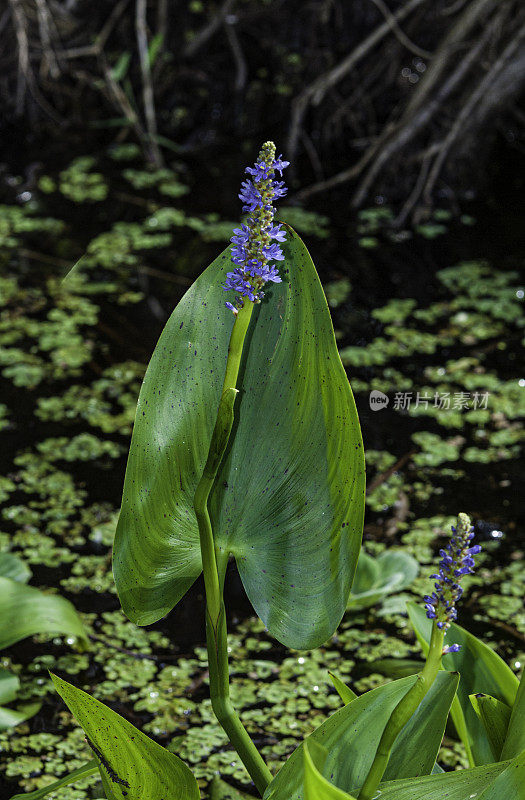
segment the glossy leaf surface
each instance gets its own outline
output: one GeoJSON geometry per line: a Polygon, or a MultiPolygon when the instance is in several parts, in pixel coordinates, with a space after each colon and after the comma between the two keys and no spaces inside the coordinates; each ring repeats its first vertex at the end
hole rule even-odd
{"type": "MultiPolygon", "coordinates": [[[[517,767],[507,762],[436,775],[381,783],[376,797],[382,800],[471,800],[475,798],[482,800],[522,800],[522,794],[509,784],[512,772],[517,767]],[[497,795],[494,791],[509,792],[497,795]]],[[[319,765],[314,764],[316,759],[305,757],[305,800],[355,800],[355,797],[331,785],[321,774],[319,765]],[[308,794],[309,789],[313,794],[308,794]]],[[[518,780],[523,778],[518,774],[518,780]]]]}
{"type": "Polygon", "coordinates": [[[525,671],[523,671],[514,704],[512,707],[511,715],[504,744],[502,750],[501,756],[502,760],[508,758],[513,758],[519,755],[525,748],[525,671]]]}
{"type": "MultiPolygon", "coordinates": [[[[209,502],[210,515],[219,551],[235,556],[241,577],[253,607],[275,637],[289,646],[302,649],[318,646],[334,632],[344,612],[360,546],[364,503],[364,464],[360,431],[352,394],[338,354],[327,304],[311,258],[299,237],[288,228],[282,284],[274,284],[254,313],[246,339],[239,378],[233,432],[209,502]]],[[[140,624],[150,624],[170,611],[201,571],[197,526],[193,511],[193,496],[205,462],[220,397],[233,318],[224,305],[225,296],[221,285],[232,264],[227,249],[197,280],[173,312],[152,356],[140,395],[125,482],[122,509],[115,541],[114,571],[121,603],[129,618],[140,624]]]]}
{"type": "Polygon", "coordinates": [[[488,695],[479,693],[476,695],[471,695],[470,700],[475,712],[483,726],[489,742],[492,753],[492,761],[499,761],[507,732],[511,713],[510,707],[506,704],[488,695]]]}
{"type": "Polygon", "coordinates": [[[480,795],[478,800],[522,800],[525,796],[525,750],[515,758],[508,765],[505,770],[498,775],[480,795]]]}
{"type": "MultiPolygon", "coordinates": [[[[325,748],[328,754],[322,773],[332,783],[344,791],[351,792],[361,785],[370,767],[382,733],[392,711],[398,702],[413,684],[415,680],[413,676],[386,684],[360,696],[336,712],[308,737],[307,742],[313,741],[325,748]]],[[[385,776],[391,779],[431,773],[442,738],[451,702],[456,690],[458,676],[441,672],[416,712],[400,734],[394,746],[385,776]]],[[[304,744],[301,744],[291,755],[265,793],[265,800],[303,800],[304,744]]]]}
{"type": "Polygon", "coordinates": [[[326,750],[313,741],[304,745],[304,796],[305,800],[355,800],[355,798],[335,786],[331,783],[322,775],[320,771],[323,767],[326,760],[326,750]]]}
{"type": "Polygon", "coordinates": [[[34,587],[6,578],[0,577],[0,649],[7,647],[29,636],[39,633],[67,635],[74,636],[86,644],[88,643],[86,631],[73,605],[65,599],[55,595],[45,594],[34,587]]]}
{"type": "MultiPolygon", "coordinates": [[[[509,766],[509,762],[501,762],[470,769],[460,770],[439,775],[424,776],[416,779],[384,782],[380,784],[380,800],[471,800],[484,798],[483,791],[495,781],[502,772],[509,766]]],[[[500,795],[499,800],[521,800],[520,795],[500,795]]]]}
{"type": "Polygon", "coordinates": [[[175,796],[179,800],[201,800],[196,780],[189,769],[178,757],[156,743],[115,712],[91,696],[52,674],[53,682],[57,691],[82,727],[88,738],[97,760],[107,800],[122,800],[124,791],[128,800],[167,800],[175,796]]]}
{"type": "MultiPolygon", "coordinates": [[[[486,693],[510,706],[514,703],[518,686],[518,680],[512,671],[496,653],[481,641],[458,625],[452,623],[446,637],[446,644],[459,643],[462,649],[456,653],[449,653],[443,657],[443,665],[445,669],[458,671],[461,677],[458,689],[457,699],[452,708],[451,714],[458,733],[472,753],[476,765],[490,763],[493,759],[491,747],[487,735],[470,702],[469,695],[479,693],[486,693]]],[[[413,603],[408,603],[407,608],[413,627],[425,653],[427,652],[431,629],[431,621],[427,619],[424,609],[413,603]]]]}
{"type": "Polygon", "coordinates": [[[355,692],[342,681],[338,676],[331,672],[329,672],[330,677],[334,686],[342,701],[346,705],[356,699],[358,696],[355,692]]]}

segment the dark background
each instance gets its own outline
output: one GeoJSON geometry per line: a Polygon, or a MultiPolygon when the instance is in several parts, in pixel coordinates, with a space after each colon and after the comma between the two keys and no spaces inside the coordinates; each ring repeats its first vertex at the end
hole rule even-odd
{"type": "Polygon", "coordinates": [[[169,0],[63,0],[2,0],[0,7],[0,83],[2,162],[32,172],[55,151],[85,152],[112,141],[139,141],[148,160],[160,164],[175,157],[184,158],[219,201],[231,197],[232,187],[220,167],[247,163],[264,140],[272,137],[293,165],[288,174],[294,200],[312,204],[318,196],[350,214],[352,208],[386,202],[396,208],[395,226],[427,218],[437,201],[457,211],[464,200],[493,198],[496,213],[504,206],[511,212],[520,203],[523,182],[525,57],[525,8],[520,0],[314,0],[305,3],[294,0],[228,0],[222,3],[169,0]]]}

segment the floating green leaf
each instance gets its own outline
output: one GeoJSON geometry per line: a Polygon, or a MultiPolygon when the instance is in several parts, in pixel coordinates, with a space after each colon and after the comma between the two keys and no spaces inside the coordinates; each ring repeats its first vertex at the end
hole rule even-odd
{"type": "Polygon", "coordinates": [[[51,675],[55,687],[84,730],[97,759],[102,781],[108,800],[121,800],[124,790],[128,800],[167,800],[172,797],[182,800],[201,800],[196,780],[189,769],[178,757],[156,743],[116,713],[99,701],[55,675],[51,675]]]}
{"type": "Polygon", "coordinates": [[[360,555],[352,589],[347,606],[349,611],[357,611],[371,606],[379,602],[389,594],[401,590],[412,583],[417,576],[419,569],[417,562],[412,556],[399,550],[389,550],[380,554],[378,558],[374,559],[363,551],[360,555]]]}
{"type": "MultiPolygon", "coordinates": [[[[338,355],[328,308],[311,258],[298,236],[289,229],[283,283],[273,285],[263,303],[256,308],[245,345],[233,433],[210,500],[210,514],[219,553],[234,555],[248,596],[258,614],[276,638],[297,650],[314,647],[325,641],[337,627],[346,605],[360,545],[364,499],[364,467],[361,436],[353,397],[338,355]]],[[[225,307],[221,284],[232,263],[226,249],[198,279],[173,312],[153,354],[140,395],[128,463],[121,514],[115,540],[114,573],[122,605],[129,618],[142,625],[152,623],[170,611],[202,571],[197,527],[193,510],[193,496],[206,459],[223,382],[232,317],[225,307]]]]}
{"type": "Polygon", "coordinates": [[[11,797],[11,800],[41,800],[49,794],[56,791],[62,787],[66,786],[92,774],[98,771],[97,760],[93,760],[72,771],[62,778],[41,788],[29,793],[18,794],[11,797]]]}
{"type": "MultiPolygon", "coordinates": [[[[481,641],[453,622],[447,633],[447,644],[457,643],[462,646],[458,653],[449,653],[443,657],[443,665],[445,669],[457,670],[461,675],[457,698],[452,707],[451,714],[458,733],[477,765],[489,763],[493,760],[491,747],[483,726],[476,714],[468,696],[477,693],[485,693],[510,706],[514,703],[518,686],[518,680],[512,671],[498,655],[481,641]]],[[[414,603],[407,604],[409,616],[419,641],[426,654],[432,623],[427,618],[424,610],[414,603]]]]}
{"type": "Polygon", "coordinates": [[[209,793],[209,800],[253,800],[253,797],[240,792],[227,784],[216,775],[211,782],[209,793]]]}
{"type": "Polygon", "coordinates": [[[16,697],[17,692],[20,686],[20,682],[17,676],[5,669],[0,667],[0,705],[0,731],[16,726],[33,716],[37,713],[41,706],[41,702],[37,702],[21,704],[18,708],[14,709],[1,707],[3,704],[12,702],[16,697]]]}
{"type": "Polygon", "coordinates": [[[70,602],[59,596],[46,594],[35,588],[0,576],[0,649],[5,648],[20,640],[38,633],[43,633],[75,636],[86,645],[88,644],[87,634],[76,611],[70,602]]]}

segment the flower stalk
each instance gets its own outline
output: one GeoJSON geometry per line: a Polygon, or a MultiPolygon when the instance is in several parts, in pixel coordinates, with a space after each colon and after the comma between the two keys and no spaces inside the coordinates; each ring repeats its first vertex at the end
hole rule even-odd
{"type": "Polygon", "coordinates": [[[270,259],[283,260],[284,256],[277,243],[271,244],[270,240],[284,241],[285,234],[280,225],[273,225],[274,210],[272,200],[286,193],[282,183],[273,179],[275,170],[281,171],[288,163],[275,158],[275,145],[269,141],[263,147],[254,168],[246,168],[253,178],[244,182],[239,196],[244,202],[243,210],[249,212],[247,223],[233,233],[232,262],[237,265],[227,276],[223,289],[237,292],[235,305],[229,301],[225,304],[235,315],[229,346],[222,392],[207,459],[194,496],[194,508],[198,525],[206,596],[206,633],[209,669],[210,693],[213,711],[262,796],[273,777],[243,725],[230,700],[226,617],[223,596],[223,587],[227,561],[227,556],[217,553],[208,507],[208,500],[230,437],[233,422],[237,382],[245,339],[254,307],[263,297],[262,287],[268,280],[277,283],[282,281],[270,259]]]}
{"type": "Polygon", "coordinates": [[[459,513],[457,526],[452,528],[453,535],[446,549],[440,551],[441,559],[438,573],[430,576],[435,579],[434,594],[424,597],[427,617],[433,621],[429,648],[425,664],[421,672],[417,675],[415,683],[394,708],[381,736],[375,756],[358,796],[358,800],[373,800],[387,767],[392,749],[399,734],[416,711],[433,684],[442,665],[441,660],[443,655],[450,652],[456,652],[461,648],[457,643],[444,647],[444,639],[451,622],[457,617],[456,604],[462,594],[462,588],[459,584],[461,577],[473,571],[474,563],[473,555],[477,554],[481,549],[478,545],[470,546],[474,534],[470,519],[465,513],[459,513]]]}

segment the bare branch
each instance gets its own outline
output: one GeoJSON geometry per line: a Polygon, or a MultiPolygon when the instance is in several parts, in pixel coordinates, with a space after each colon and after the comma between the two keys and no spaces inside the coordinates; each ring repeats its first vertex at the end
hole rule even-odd
{"type": "Polygon", "coordinates": [[[144,113],[146,121],[148,146],[153,162],[158,166],[162,164],[162,158],[157,139],[157,127],[153,88],[148,48],[146,13],[147,9],[147,0],[136,0],[136,10],[135,23],[137,43],[141,69],[142,79],[144,113]]]}
{"type": "Polygon", "coordinates": [[[225,1],[215,16],[213,16],[208,24],[202,28],[192,41],[188,43],[184,49],[183,53],[186,58],[192,58],[220,28],[229,12],[232,8],[235,0],[225,0],[225,1]]]}
{"type": "MultiPolygon", "coordinates": [[[[292,104],[290,131],[287,144],[287,154],[291,161],[295,157],[300,130],[305,114],[310,103],[318,106],[330,88],[336,84],[384,38],[392,31],[391,21],[385,21],[377,28],[337,65],[323,74],[304,89],[294,100],[292,104]]],[[[396,22],[400,22],[415,9],[423,4],[427,0],[410,0],[393,15],[396,22]]]]}

